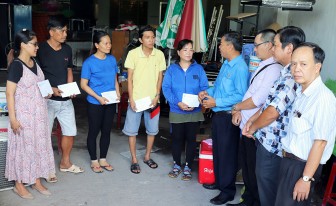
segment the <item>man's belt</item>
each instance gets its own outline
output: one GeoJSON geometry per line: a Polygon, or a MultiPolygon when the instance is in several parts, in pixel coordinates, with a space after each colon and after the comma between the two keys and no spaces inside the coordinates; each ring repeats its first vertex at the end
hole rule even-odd
{"type": "Polygon", "coordinates": [[[283,157],[296,160],[303,162],[307,162],[306,161],[298,157],[291,153],[285,152],[287,151],[282,150],[282,153],[283,157]]]}
{"type": "Polygon", "coordinates": [[[231,115],[232,114],[231,110],[229,111],[222,111],[214,112],[215,115],[217,115],[230,114],[231,115]]]}

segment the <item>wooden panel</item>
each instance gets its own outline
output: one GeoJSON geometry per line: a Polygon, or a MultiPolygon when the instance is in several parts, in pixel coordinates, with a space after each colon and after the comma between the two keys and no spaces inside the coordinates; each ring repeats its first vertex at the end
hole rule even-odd
{"type": "Polygon", "coordinates": [[[240,14],[229,16],[228,16],[225,18],[232,20],[237,20],[239,21],[245,18],[252,17],[252,16],[256,16],[258,14],[256,13],[238,13],[240,14]]]}
{"type": "Polygon", "coordinates": [[[129,31],[112,31],[112,48],[111,52],[113,56],[114,55],[117,61],[118,62],[122,56],[125,48],[129,42],[129,31]]]}

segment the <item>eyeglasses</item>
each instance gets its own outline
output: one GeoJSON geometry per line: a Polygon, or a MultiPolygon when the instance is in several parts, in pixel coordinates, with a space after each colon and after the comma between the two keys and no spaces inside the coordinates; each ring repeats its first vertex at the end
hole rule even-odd
{"type": "Polygon", "coordinates": [[[266,41],[258,44],[254,43],[254,46],[257,47],[263,44],[270,42],[271,41],[266,41]]]}
{"type": "Polygon", "coordinates": [[[28,44],[35,45],[33,46],[38,47],[38,42],[32,43],[34,42],[28,42],[28,44]]]}

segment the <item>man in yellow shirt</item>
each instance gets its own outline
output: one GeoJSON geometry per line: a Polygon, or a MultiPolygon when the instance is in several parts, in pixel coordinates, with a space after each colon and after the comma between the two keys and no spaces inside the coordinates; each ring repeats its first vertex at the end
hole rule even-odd
{"type": "Polygon", "coordinates": [[[129,104],[127,112],[125,124],[122,132],[129,137],[129,144],[131,155],[131,173],[140,174],[140,168],[136,156],[136,136],[138,133],[142,115],[144,115],[144,118],[147,136],[147,145],[144,159],[144,163],[153,169],[157,168],[158,166],[150,157],[150,155],[154,141],[155,136],[158,132],[159,114],[152,118],[151,119],[149,110],[139,111],[136,106],[136,101],[148,97],[151,99],[151,107],[155,107],[157,105],[160,98],[161,85],[162,85],[163,72],[166,68],[166,64],[164,55],[161,51],[154,48],[155,38],[155,29],[148,25],[139,30],[139,40],[142,44],[140,46],[130,51],[127,56],[124,67],[128,69],[128,82],[129,104]]]}

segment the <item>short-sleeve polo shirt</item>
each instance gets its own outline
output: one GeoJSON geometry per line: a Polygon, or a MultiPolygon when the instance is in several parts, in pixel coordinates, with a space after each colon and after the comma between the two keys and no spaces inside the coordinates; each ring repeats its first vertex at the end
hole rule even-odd
{"type": "Polygon", "coordinates": [[[125,68],[133,70],[133,99],[136,100],[149,96],[152,99],[154,99],[157,92],[157,85],[159,74],[162,71],[166,69],[166,63],[164,53],[154,47],[152,53],[148,56],[145,55],[142,50],[142,45],[130,51],[127,56],[125,63],[125,68]]]}

